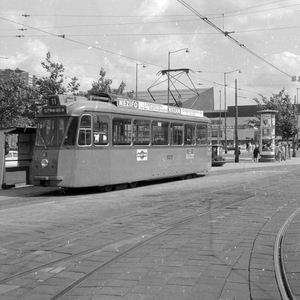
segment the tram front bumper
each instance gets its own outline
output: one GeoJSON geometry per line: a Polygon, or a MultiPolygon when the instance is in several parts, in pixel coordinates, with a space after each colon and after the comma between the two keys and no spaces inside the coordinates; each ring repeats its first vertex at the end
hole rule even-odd
{"type": "Polygon", "coordinates": [[[59,183],[63,180],[63,176],[35,176],[34,175],[33,180],[34,185],[41,186],[59,186],[59,183]]]}

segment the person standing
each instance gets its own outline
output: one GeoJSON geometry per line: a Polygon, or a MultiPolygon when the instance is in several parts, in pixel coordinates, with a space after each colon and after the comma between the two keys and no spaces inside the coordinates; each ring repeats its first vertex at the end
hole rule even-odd
{"type": "Polygon", "coordinates": [[[253,155],[254,161],[258,161],[258,156],[260,152],[258,146],[256,145],[253,151],[253,155]]]}

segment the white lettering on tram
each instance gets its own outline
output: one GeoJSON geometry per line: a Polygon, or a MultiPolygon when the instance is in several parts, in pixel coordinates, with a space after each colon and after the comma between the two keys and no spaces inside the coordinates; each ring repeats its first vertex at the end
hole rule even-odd
{"type": "Polygon", "coordinates": [[[122,107],[126,108],[143,110],[146,111],[150,111],[163,113],[182,114],[180,115],[199,117],[203,117],[203,111],[184,108],[172,106],[168,106],[166,105],[148,102],[144,102],[135,100],[119,98],[117,98],[117,103],[118,107],[122,107]]]}
{"type": "Polygon", "coordinates": [[[186,159],[193,159],[194,157],[194,148],[187,148],[186,151],[186,159]]]}
{"type": "Polygon", "coordinates": [[[137,161],[144,161],[148,160],[148,149],[137,149],[137,161]]]}

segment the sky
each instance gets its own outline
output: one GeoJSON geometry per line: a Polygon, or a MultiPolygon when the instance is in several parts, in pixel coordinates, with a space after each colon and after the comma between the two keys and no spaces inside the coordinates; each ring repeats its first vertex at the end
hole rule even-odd
{"type": "MultiPolygon", "coordinates": [[[[106,71],[106,77],[113,80],[112,87],[117,88],[122,81],[126,83],[126,91],[134,90],[145,91],[157,81],[162,83],[153,89],[167,89],[166,77],[160,77],[160,70],[183,68],[189,69],[190,82],[185,75],[180,79],[187,87],[208,88],[214,87],[215,109],[225,109],[225,91],[226,93],[226,106],[235,104],[235,82],[237,87],[237,105],[255,105],[254,98],[269,97],[283,90],[296,102],[300,84],[297,80],[300,74],[300,0],[145,0],[1,0],[0,25],[0,69],[8,68],[25,70],[38,76],[48,76],[41,64],[45,60],[47,51],[51,53],[51,61],[64,65],[65,85],[76,75],[82,92],[92,88],[92,83],[98,80],[101,67],[106,71]],[[292,80],[292,76],[296,76],[296,82],[292,80]]],[[[177,84],[175,88],[184,89],[185,85],[177,84]]]]}

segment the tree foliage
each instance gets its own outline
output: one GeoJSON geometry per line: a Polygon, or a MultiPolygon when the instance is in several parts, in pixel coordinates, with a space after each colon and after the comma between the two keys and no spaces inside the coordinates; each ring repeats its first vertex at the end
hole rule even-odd
{"type": "Polygon", "coordinates": [[[37,79],[36,84],[39,90],[42,99],[46,99],[48,95],[58,94],[62,94],[66,92],[66,88],[63,85],[64,70],[65,70],[62,64],[56,63],[51,61],[51,57],[50,52],[47,52],[46,57],[46,63],[44,62],[41,63],[42,67],[50,74],[49,77],[44,77],[37,79]]]}
{"type": "Polygon", "coordinates": [[[74,94],[72,95],[77,95],[79,92],[79,88],[80,84],[78,83],[78,79],[75,75],[75,77],[71,78],[71,82],[68,83],[67,92],[74,94]]]}
{"type": "Polygon", "coordinates": [[[88,94],[92,95],[96,95],[103,92],[106,93],[110,93],[118,95],[125,95],[128,97],[133,98],[134,92],[133,90],[125,93],[125,89],[126,85],[124,81],[122,81],[118,88],[115,89],[111,87],[111,86],[113,82],[110,78],[106,78],[106,71],[102,68],[101,68],[99,74],[100,78],[92,83],[92,87],[89,91],[88,89],[88,94]]]}
{"type": "MultiPolygon", "coordinates": [[[[28,86],[20,75],[14,72],[13,71],[8,79],[0,79],[0,127],[30,126],[34,126],[36,121],[35,116],[39,108],[46,103],[48,95],[69,93],[81,95],[85,93],[79,92],[79,87],[78,78],[74,76],[68,84],[67,87],[64,87],[64,73],[65,69],[62,64],[53,62],[49,51],[46,54],[45,62],[40,63],[49,75],[48,77],[37,78],[35,86],[28,86]]],[[[118,88],[115,89],[111,87],[113,81],[106,77],[106,71],[102,68],[101,68],[98,81],[93,82],[92,87],[88,92],[90,94],[96,94],[100,92],[111,93],[124,96],[126,84],[122,81],[118,88]]],[[[126,93],[127,97],[133,97],[134,90],[126,93]]]]}
{"type": "Polygon", "coordinates": [[[35,125],[35,115],[38,109],[36,102],[38,95],[38,90],[25,84],[24,80],[18,73],[12,72],[8,79],[0,79],[0,127],[7,128],[5,127],[26,126],[24,125],[31,126],[35,125]]]}
{"type": "MultiPolygon", "coordinates": [[[[298,113],[296,105],[292,104],[291,97],[282,90],[277,94],[273,94],[269,99],[264,96],[260,95],[261,99],[256,98],[252,99],[257,103],[259,110],[277,110],[276,117],[276,123],[275,132],[276,136],[280,136],[284,139],[288,139],[295,136],[298,131],[298,122],[297,117],[298,113]]],[[[258,114],[255,119],[251,119],[248,123],[259,128],[260,124],[260,115],[258,114]]]]}

